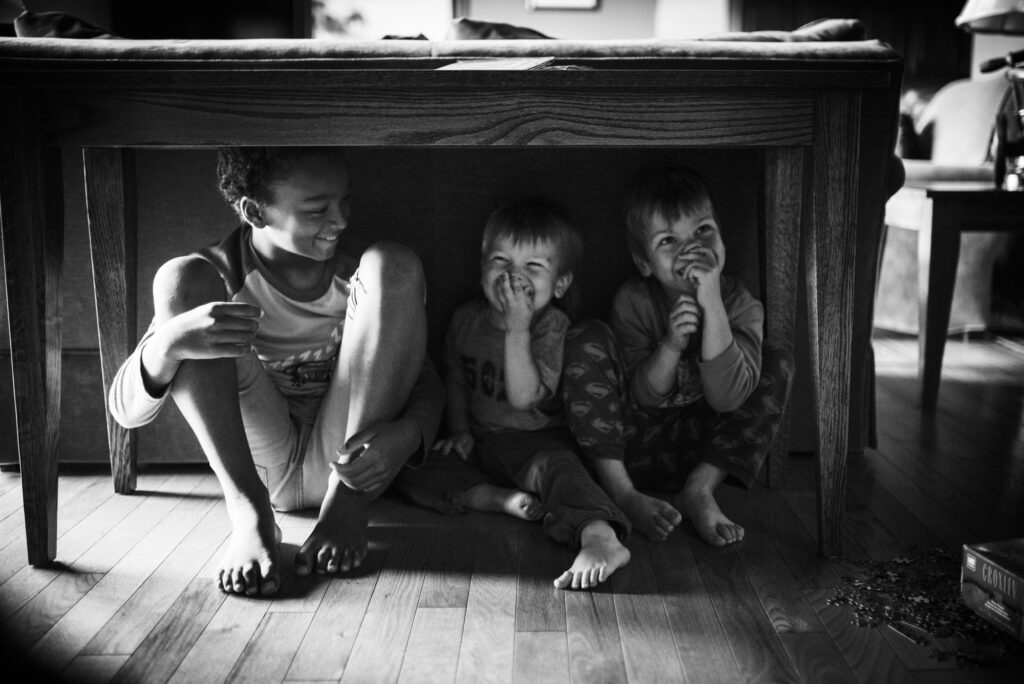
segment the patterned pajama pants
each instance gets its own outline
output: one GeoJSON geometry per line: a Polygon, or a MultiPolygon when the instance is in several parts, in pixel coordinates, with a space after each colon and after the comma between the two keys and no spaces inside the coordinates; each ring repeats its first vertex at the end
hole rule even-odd
{"type": "Polygon", "coordinates": [[[696,465],[703,462],[720,467],[727,473],[727,481],[749,488],[755,480],[778,430],[788,399],[794,371],[792,350],[766,341],[762,347],[762,366],[759,384],[745,403],[733,412],[717,413],[703,399],[686,407],[658,408],[639,407],[630,399],[625,369],[616,339],[610,328],[601,321],[588,321],[573,328],[567,336],[564,364],[563,391],[570,427],[587,459],[609,458],[623,460],[635,486],[640,490],[679,491],[696,465]]]}

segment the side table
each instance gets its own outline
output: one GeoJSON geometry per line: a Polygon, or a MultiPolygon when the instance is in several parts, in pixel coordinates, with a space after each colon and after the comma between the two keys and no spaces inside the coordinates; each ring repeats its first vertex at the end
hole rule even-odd
{"type": "Polygon", "coordinates": [[[919,373],[921,387],[921,408],[930,412],[936,408],[944,349],[950,317],[961,233],[1024,230],[1024,192],[1012,192],[996,189],[991,181],[910,181],[887,201],[885,221],[887,225],[918,231],[919,373]]]}

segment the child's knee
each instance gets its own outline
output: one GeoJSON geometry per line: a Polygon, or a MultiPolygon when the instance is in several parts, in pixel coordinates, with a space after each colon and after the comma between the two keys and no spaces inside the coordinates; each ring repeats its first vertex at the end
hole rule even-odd
{"type": "Polygon", "coordinates": [[[366,250],[359,262],[359,278],[368,289],[392,295],[418,297],[421,301],[425,294],[425,278],[422,263],[418,255],[412,249],[395,242],[383,241],[374,244],[366,250]]]}

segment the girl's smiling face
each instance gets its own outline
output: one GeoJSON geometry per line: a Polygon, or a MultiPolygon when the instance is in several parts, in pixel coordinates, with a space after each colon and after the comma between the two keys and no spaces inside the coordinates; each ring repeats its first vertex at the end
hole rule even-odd
{"type": "Polygon", "coordinates": [[[634,260],[642,275],[646,277],[653,276],[671,297],[696,293],[696,288],[688,274],[690,265],[696,261],[703,261],[711,265],[723,263],[725,255],[719,227],[710,203],[691,213],[682,212],[678,218],[671,220],[660,214],[654,214],[649,223],[642,256],[633,255],[634,260]]]}
{"type": "Polygon", "coordinates": [[[341,232],[347,227],[350,210],[348,170],[340,154],[316,150],[295,160],[286,174],[270,183],[272,200],[255,209],[256,214],[246,211],[247,218],[254,228],[253,244],[263,257],[272,262],[289,254],[321,262],[329,260],[335,253],[341,232]]]}

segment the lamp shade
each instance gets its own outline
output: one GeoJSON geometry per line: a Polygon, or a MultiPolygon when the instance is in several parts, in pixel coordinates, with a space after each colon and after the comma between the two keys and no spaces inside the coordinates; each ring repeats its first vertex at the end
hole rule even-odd
{"type": "Polygon", "coordinates": [[[970,32],[1018,35],[1024,35],[1024,0],[967,0],[960,14],[955,21],[956,26],[970,32]]]}

